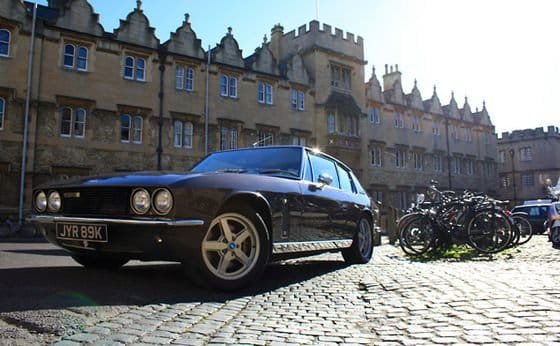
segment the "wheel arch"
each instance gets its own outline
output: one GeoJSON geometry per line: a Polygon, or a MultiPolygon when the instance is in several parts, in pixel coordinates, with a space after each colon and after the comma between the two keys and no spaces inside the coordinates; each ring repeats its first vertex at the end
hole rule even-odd
{"type": "Polygon", "coordinates": [[[269,233],[269,237],[271,240],[273,239],[272,234],[272,220],[271,207],[269,203],[266,199],[262,194],[255,192],[245,191],[241,191],[230,194],[224,201],[219,209],[218,214],[228,208],[228,206],[235,205],[239,203],[244,203],[248,205],[254,209],[262,218],[269,233]]]}

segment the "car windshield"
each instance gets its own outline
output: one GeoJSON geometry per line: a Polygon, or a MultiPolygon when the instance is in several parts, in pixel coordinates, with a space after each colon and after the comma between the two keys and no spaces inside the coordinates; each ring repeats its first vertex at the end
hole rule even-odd
{"type": "Polygon", "coordinates": [[[191,169],[192,172],[209,172],[220,171],[242,173],[253,173],[277,175],[296,177],[300,177],[301,161],[302,153],[301,148],[264,148],[234,151],[217,152],[210,155],[203,160],[191,169]]]}

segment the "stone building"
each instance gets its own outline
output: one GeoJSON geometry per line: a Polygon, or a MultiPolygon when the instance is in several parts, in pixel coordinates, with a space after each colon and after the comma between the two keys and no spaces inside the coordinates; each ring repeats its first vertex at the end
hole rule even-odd
{"type": "MultiPolygon", "coordinates": [[[[456,189],[471,188],[492,190],[495,186],[496,141],[493,127],[485,107],[473,113],[467,101],[459,108],[453,96],[448,105],[442,106],[435,90],[430,99],[423,100],[416,85],[409,94],[403,93],[400,70],[386,67],[382,89],[374,70],[366,84],[363,38],[315,21],[286,33],[278,23],[250,56],[244,56],[230,27],[217,46],[208,51],[203,50],[187,14],[183,23],[163,43],[156,35],[141,7],[141,1],[111,33],[100,25],[98,16],[87,0],[50,0],[48,6],[39,6],[34,46],[25,183],[27,207],[32,186],[63,177],[141,170],[185,170],[205,155],[206,143],[209,151],[268,144],[300,144],[317,147],[341,159],[354,169],[374,198],[401,207],[433,178],[456,189]],[[207,116],[208,136],[204,136],[207,116]]],[[[0,0],[0,195],[0,213],[11,213],[18,205],[27,86],[26,81],[32,32],[32,4],[17,0],[0,0]]]]}
{"type": "Polygon", "coordinates": [[[498,157],[499,189],[499,198],[511,200],[513,204],[521,204],[524,200],[546,199],[545,185],[548,178],[555,186],[560,176],[560,134],[558,128],[554,126],[548,126],[547,132],[541,127],[534,129],[517,130],[512,132],[503,132],[498,140],[498,157]]]}

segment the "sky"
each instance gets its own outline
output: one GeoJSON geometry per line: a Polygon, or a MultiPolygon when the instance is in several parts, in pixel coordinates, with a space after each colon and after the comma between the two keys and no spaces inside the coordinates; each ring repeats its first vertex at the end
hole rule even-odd
{"type": "MultiPolygon", "coordinates": [[[[556,107],[560,81],[560,46],[558,38],[560,34],[560,1],[554,0],[286,0],[280,1],[170,0],[143,0],[142,7],[162,43],[183,23],[185,13],[189,13],[192,27],[205,48],[214,47],[231,27],[245,58],[261,45],[264,35],[270,36],[270,29],[279,22],[287,33],[315,19],[364,38],[366,80],[370,77],[373,65],[381,83],[385,64],[399,64],[405,93],[409,93],[416,78],[423,99],[430,98],[435,84],[441,104],[448,104],[453,90],[460,109],[466,96],[473,112],[485,101],[497,133],[508,131],[552,125],[559,126],[560,113],[556,107]]],[[[136,6],[136,0],[90,0],[105,30],[110,32],[119,26],[119,19],[124,19],[136,6]]],[[[47,0],[39,0],[40,4],[46,5],[47,0]]]]}

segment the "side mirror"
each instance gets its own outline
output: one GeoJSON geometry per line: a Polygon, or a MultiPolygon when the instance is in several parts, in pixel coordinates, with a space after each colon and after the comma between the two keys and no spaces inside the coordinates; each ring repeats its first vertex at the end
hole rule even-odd
{"type": "Polygon", "coordinates": [[[327,173],[322,173],[318,176],[318,180],[323,186],[327,185],[331,185],[332,181],[333,183],[333,178],[327,173]]]}

